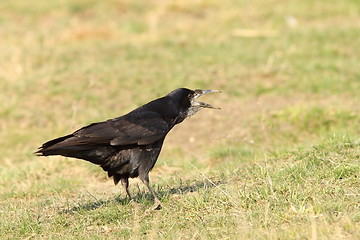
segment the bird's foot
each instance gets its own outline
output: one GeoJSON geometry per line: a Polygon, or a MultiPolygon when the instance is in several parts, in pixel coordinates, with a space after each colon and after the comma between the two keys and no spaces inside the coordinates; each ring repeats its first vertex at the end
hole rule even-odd
{"type": "Polygon", "coordinates": [[[153,206],[152,205],[152,210],[160,210],[162,208],[160,200],[156,199],[155,198],[155,202],[153,206]]]}
{"type": "Polygon", "coordinates": [[[133,199],[132,198],[129,202],[130,205],[135,208],[140,208],[140,204],[133,199]]]}
{"type": "Polygon", "coordinates": [[[159,200],[155,200],[155,201],[154,205],[145,211],[145,214],[149,214],[156,210],[160,210],[162,208],[161,203],[159,200]]]}

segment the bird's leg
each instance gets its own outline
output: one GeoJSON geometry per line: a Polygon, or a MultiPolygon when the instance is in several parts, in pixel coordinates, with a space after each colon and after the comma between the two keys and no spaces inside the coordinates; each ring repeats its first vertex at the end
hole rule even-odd
{"type": "Polygon", "coordinates": [[[128,178],[122,178],[121,181],[122,186],[125,188],[127,195],[129,198],[129,200],[132,200],[132,197],[130,193],[128,188],[129,184],[128,178]]]}
{"type": "Polygon", "coordinates": [[[144,177],[146,178],[141,178],[141,180],[148,189],[150,193],[151,193],[154,198],[154,204],[152,208],[153,210],[157,210],[161,208],[161,203],[160,201],[155,194],[155,193],[151,187],[150,187],[149,183],[149,179],[148,175],[146,176],[144,177]]]}

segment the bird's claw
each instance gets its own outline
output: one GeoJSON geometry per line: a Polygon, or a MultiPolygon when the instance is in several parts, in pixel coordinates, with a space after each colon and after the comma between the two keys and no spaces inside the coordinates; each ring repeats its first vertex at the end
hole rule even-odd
{"type": "Polygon", "coordinates": [[[135,208],[140,208],[140,204],[134,200],[132,198],[129,202],[130,205],[135,208]]]}
{"type": "Polygon", "coordinates": [[[162,207],[161,203],[158,199],[158,201],[155,201],[155,202],[151,209],[154,210],[160,210],[162,207]]]}
{"type": "Polygon", "coordinates": [[[155,199],[155,202],[153,206],[145,211],[146,214],[150,214],[152,211],[159,210],[162,208],[161,202],[157,199],[156,201],[155,199]]]}

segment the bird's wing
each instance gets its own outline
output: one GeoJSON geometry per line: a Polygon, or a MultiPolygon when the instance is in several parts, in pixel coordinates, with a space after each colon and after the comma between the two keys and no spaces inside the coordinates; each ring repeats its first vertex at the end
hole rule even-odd
{"type": "Polygon", "coordinates": [[[134,144],[143,145],[149,144],[165,136],[170,129],[167,123],[163,120],[159,114],[148,111],[142,111],[137,113],[131,113],[121,117],[98,123],[95,123],[78,130],[73,134],[78,138],[77,143],[88,144],[94,143],[101,144],[109,144],[115,146],[134,144]]]}

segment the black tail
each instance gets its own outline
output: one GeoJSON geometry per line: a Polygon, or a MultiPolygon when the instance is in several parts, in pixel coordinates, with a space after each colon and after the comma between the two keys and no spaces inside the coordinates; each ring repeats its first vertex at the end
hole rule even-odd
{"type": "Polygon", "coordinates": [[[116,153],[116,149],[110,146],[101,146],[86,144],[79,142],[77,137],[72,134],[71,134],[51,140],[43,144],[34,154],[38,156],[60,155],[62,156],[76,158],[86,160],[91,162],[95,164],[102,164],[110,156],[116,153]]]}
{"type": "Polygon", "coordinates": [[[72,137],[73,135],[71,134],[69,135],[68,135],[51,140],[45,143],[37,149],[39,150],[33,153],[37,156],[42,156],[57,155],[61,155],[62,151],[63,150],[59,147],[61,146],[57,146],[65,140],[72,137]]]}

